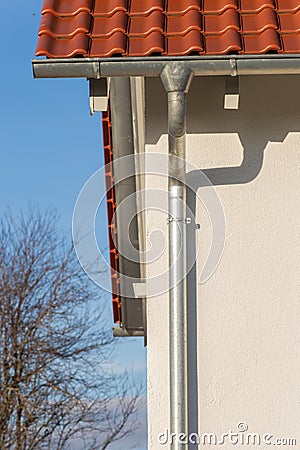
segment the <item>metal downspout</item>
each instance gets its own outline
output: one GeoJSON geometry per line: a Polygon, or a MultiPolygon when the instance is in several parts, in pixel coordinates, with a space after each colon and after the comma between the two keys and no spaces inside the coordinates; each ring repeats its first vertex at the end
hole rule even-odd
{"type": "Polygon", "coordinates": [[[175,438],[171,444],[171,449],[178,450],[186,448],[186,444],[180,443],[178,439],[181,433],[187,434],[187,391],[186,380],[187,368],[186,303],[187,297],[186,293],[185,266],[185,228],[186,224],[185,211],[185,199],[186,195],[185,176],[186,118],[186,97],[192,78],[192,74],[185,64],[169,63],[165,67],[160,76],[168,96],[168,140],[169,162],[168,192],[169,202],[169,319],[170,339],[169,343],[170,375],[170,433],[175,433],[175,438]]]}

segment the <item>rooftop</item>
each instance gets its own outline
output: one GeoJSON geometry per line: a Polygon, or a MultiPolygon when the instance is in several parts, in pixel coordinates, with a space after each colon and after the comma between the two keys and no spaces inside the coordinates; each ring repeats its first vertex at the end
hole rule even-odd
{"type": "Polygon", "coordinates": [[[91,57],[171,55],[179,56],[192,55],[256,54],[277,53],[300,53],[300,2],[296,0],[44,0],[36,55],[50,58],[71,57],[91,57]]]}

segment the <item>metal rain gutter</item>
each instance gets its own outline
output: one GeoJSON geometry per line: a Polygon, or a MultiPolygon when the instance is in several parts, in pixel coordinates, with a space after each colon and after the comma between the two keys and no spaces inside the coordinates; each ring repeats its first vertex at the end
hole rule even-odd
{"type": "Polygon", "coordinates": [[[33,72],[34,78],[83,78],[98,79],[104,77],[145,76],[151,77],[160,76],[166,64],[173,61],[179,64],[183,64],[196,76],[233,75],[231,76],[246,75],[255,75],[300,74],[300,55],[288,55],[264,55],[263,57],[258,55],[243,55],[215,57],[209,57],[205,56],[197,57],[175,57],[121,58],[80,58],[38,59],[32,61],[33,72]]]}

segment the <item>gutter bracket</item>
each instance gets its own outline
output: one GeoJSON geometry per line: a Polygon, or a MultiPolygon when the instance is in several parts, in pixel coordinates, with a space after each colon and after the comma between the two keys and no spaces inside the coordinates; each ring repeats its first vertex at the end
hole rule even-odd
{"type": "Polygon", "coordinates": [[[90,108],[90,114],[93,116],[95,112],[102,111],[107,111],[110,85],[110,78],[102,78],[98,79],[89,79],[89,86],[90,108]]]}
{"type": "Polygon", "coordinates": [[[112,328],[114,338],[115,337],[133,337],[144,336],[144,331],[142,330],[127,330],[127,329],[120,326],[113,326],[113,330],[112,328]]]}
{"type": "Polygon", "coordinates": [[[240,85],[240,77],[238,76],[226,76],[225,79],[225,86],[224,105],[224,109],[238,110],[239,108],[240,85]]]}
{"type": "Polygon", "coordinates": [[[142,283],[143,282],[139,283],[133,283],[133,289],[135,297],[136,298],[146,298],[147,296],[147,287],[146,283],[142,283]]]}

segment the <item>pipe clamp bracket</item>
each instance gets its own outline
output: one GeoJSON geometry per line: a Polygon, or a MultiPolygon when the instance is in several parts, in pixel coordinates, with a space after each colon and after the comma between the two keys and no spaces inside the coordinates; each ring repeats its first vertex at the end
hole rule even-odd
{"type": "Polygon", "coordinates": [[[187,218],[170,217],[167,220],[167,224],[169,224],[173,222],[179,223],[190,224],[192,223],[192,219],[187,217],[187,218]]]}

